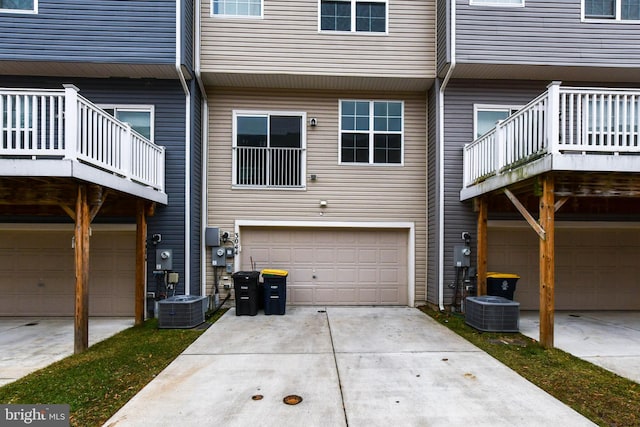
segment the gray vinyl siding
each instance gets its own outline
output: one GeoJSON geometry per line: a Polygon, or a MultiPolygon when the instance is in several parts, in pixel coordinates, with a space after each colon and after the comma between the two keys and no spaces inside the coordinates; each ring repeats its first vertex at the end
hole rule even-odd
{"type": "Polygon", "coordinates": [[[179,0],[181,3],[182,17],[182,21],[180,25],[181,29],[181,55],[180,62],[190,70],[195,69],[194,56],[194,15],[195,11],[194,6],[194,1],[200,1],[198,0],[179,0]]]}
{"type": "MultiPolygon", "coordinates": [[[[459,193],[462,187],[462,147],[473,140],[473,104],[524,105],[544,91],[546,86],[545,82],[451,80],[445,92],[445,139],[444,166],[445,170],[444,219],[444,305],[451,304],[453,291],[447,286],[455,282],[455,271],[453,259],[453,246],[462,243],[461,232],[468,231],[472,237],[472,250],[477,242],[477,217],[470,202],[460,202],[459,193]]],[[[472,256],[472,263],[475,267],[475,250],[472,256]]]]}
{"type": "Polygon", "coordinates": [[[437,72],[439,76],[443,76],[446,64],[450,63],[451,56],[450,47],[451,41],[449,37],[450,13],[450,2],[446,0],[438,0],[437,5],[437,25],[436,29],[437,39],[437,48],[436,52],[437,56],[437,72]]]}
{"type": "Polygon", "coordinates": [[[428,92],[428,123],[427,154],[427,264],[426,301],[434,305],[438,305],[438,191],[437,186],[438,130],[437,126],[438,120],[438,93],[440,85],[440,81],[436,80],[434,87],[428,92]]]}
{"type": "Polygon", "coordinates": [[[171,0],[148,0],[144,1],[98,0],[87,1],[71,0],[39,0],[37,14],[0,13],[0,61],[29,61],[119,63],[130,64],[175,64],[176,52],[176,2],[171,0]]]}
{"type": "Polygon", "coordinates": [[[468,0],[457,0],[456,26],[457,30],[456,59],[458,63],[515,64],[526,64],[617,67],[637,67],[640,63],[640,35],[637,22],[581,22],[581,0],[525,0],[525,7],[502,7],[470,6],[468,0]]]}
{"type": "Polygon", "coordinates": [[[202,154],[202,120],[201,116],[202,108],[202,97],[201,97],[198,84],[194,81],[191,81],[191,140],[190,167],[191,171],[190,176],[191,181],[190,186],[190,207],[191,211],[190,216],[191,220],[190,229],[191,242],[190,242],[191,270],[191,277],[190,286],[191,294],[200,294],[202,282],[201,277],[201,265],[200,261],[202,248],[201,244],[202,228],[202,198],[203,194],[202,181],[203,177],[202,164],[203,159],[202,154]]]}
{"type": "MultiPolygon", "coordinates": [[[[362,222],[413,222],[415,226],[415,303],[425,301],[426,256],[426,93],[376,93],[313,91],[282,91],[247,89],[218,89],[209,91],[209,128],[207,185],[208,201],[207,224],[229,231],[234,231],[234,221],[238,219],[262,220],[357,223],[362,222]],[[234,110],[307,112],[307,119],[317,117],[317,127],[307,127],[306,165],[307,187],[303,190],[252,189],[232,188],[232,116],[234,110]],[[404,165],[338,165],[339,99],[379,100],[384,99],[404,101],[404,165]],[[327,200],[328,206],[322,210],[319,206],[319,200],[327,200]],[[309,181],[310,174],[318,176],[316,181],[309,181]]],[[[209,267],[208,282],[213,277],[209,267]]]]}

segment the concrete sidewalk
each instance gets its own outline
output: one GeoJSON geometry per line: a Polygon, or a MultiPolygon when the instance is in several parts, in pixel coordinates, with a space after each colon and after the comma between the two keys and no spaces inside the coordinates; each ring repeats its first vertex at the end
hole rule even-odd
{"type": "Polygon", "coordinates": [[[404,307],[288,307],[285,316],[236,316],[233,308],[211,327],[165,370],[107,422],[106,426],[353,426],[538,426],[543,425],[588,426],[594,424],[416,309],[404,307]],[[303,401],[295,406],[285,405],[282,400],[289,395],[299,395],[303,401]]]}
{"type": "MultiPolygon", "coordinates": [[[[557,311],[554,317],[554,346],[575,356],[602,367],[624,377],[640,383],[640,311],[557,311]]],[[[525,311],[520,313],[520,329],[521,333],[537,340],[539,339],[539,311],[525,311]]]]}
{"type": "MultiPolygon", "coordinates": [[[[7,384],[73,354],[74,346],[74,319],[67,317],[46,318],[40,317],[20,317],[16,318],[2,317],[0,321],[0,386],[7,384]]],[[[134,318],[124,318],[90,317],[89,322],[89,345],[92,345],[134,325],[134,318]]]]}

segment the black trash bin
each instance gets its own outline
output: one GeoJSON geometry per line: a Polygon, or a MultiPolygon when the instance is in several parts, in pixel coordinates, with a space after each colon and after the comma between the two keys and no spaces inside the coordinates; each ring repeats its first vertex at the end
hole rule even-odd
{"type": "Polygon", "coordinates": [[[247,315],[254,316],[258,313],[259,297],[259,281],[260,271],[239,271],[232,275],[234,283],[236,310],[236,315],[247,315]]]}
{"type": "Polygon", "coordinates": [[[503,297],[513,301],[517,282],[520,277],[516,274],[493,272],[487,272],[487,295],[503,297]]]}
{"type": "Polygon", "coordinates": [[[266,269],[262,271],[264,294],[264,315],[284,315],[286,308],[286,280],[289,272],[285,270],[266,269]]]}

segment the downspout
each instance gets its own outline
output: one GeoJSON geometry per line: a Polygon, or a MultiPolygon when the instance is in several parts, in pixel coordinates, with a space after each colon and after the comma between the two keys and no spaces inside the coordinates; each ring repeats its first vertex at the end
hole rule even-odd
{"type": "Polygon", "coordinates": [[[438,94],[438,142],[439,146],[438,159],[438,260],[439,264],[438,269],[438,275],[439,297],[438,301],[440,310],[444,310],[444,210],[444,194],[445,190],[444,179],[444,148],[445,144],[444,129],[444,115],[445,111],[444,104],[444,92],[453,73],[456,65],[456,0],[451,0],[450,5],[450,33],[449,37],[450,45],[450,65],[439,89],[438,94]]]}
{"type": "Polygon", "coordinates": [[[175,65],[177,73],[185,95],[185,229],[185,241],[184,245],[185,261],[185,276],[184,280],[185,286],[185,295],[190,295],[190,266],[191,258],[190,254],[191,238],[190,234],[191,216],[190,202],[191,170],[190,164],[191,158],[191,149],[190,145],[191,141],[191,111],[190,107],[191,101],[191,96],[187,82],[181,67],[182,45],[182,18],[181,1],[176,1],[176,60],[175,65]]]}
{"type": "Polygon", "coordinates": [[[195,21],[195,44],[194,48],[195,76],[197,82],[200,89],[201,97],[201,144],[202,174],[201,215],[201,236],[200,240],[201,256],[200,262],[201,264],[201,295],[206,295],[206,254],[204,236],[204,231],[208,222],[207,218],[208,200],[207,190],[208,152],[208,134],[209,130],[208,123],[208,100],[204,84],[202,80],[200,64],[201,34],[201,2],[196,0],[195,21]]]}

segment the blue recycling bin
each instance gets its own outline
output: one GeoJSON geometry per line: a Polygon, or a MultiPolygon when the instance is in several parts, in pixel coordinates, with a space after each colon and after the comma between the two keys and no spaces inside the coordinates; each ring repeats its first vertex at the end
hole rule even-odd
{"type": "Polygon", "coordinates": [[[262,271],[264,295],[264,315],[284,315],[286,308],[286,284],[288,273],[286,270],[280,270],[266,269],[262,271]]]}

